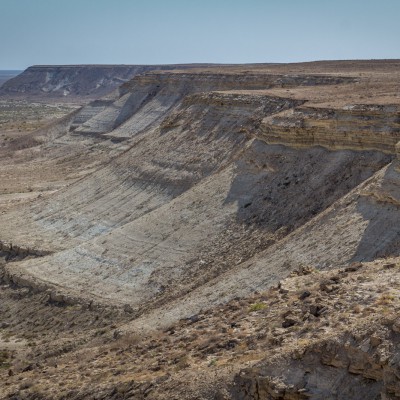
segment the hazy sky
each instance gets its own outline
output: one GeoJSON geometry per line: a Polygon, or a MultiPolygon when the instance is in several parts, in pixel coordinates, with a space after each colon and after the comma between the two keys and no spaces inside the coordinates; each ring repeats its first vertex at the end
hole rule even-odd
{"type": "Polygon", "coordinates": [[[289,62],[328,59],[345,59],[400,58],[400,0],[174,0],[0,0],[0,69],[23,69],[32,64],[78,64],[93,63],[116,64],[148,64],[205,62],[226,63],[271,62],[289,62]]]}

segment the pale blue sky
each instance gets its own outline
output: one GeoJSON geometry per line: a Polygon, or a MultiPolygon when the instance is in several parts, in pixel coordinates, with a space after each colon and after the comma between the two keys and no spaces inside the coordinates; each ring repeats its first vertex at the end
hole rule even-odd
{"type": "Polygon", "coordinates": [[[0,69],[23,69],[32,64],[79,64],[92,63],[115,64],[150,64],[207,62],[224,63],[289,62],[328,59],[351,59],[400,58],[400,0],[178,0],[0,0],[0,69]]]}

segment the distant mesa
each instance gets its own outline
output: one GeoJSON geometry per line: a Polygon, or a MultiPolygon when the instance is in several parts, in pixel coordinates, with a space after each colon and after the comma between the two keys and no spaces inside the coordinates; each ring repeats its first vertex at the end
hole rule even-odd
{"type": "Polygon", "coordinates": [[[149,71],[181,69],[205,66],[204,64],[180,64],[175,65],[57,65],[39,65],[31,66],[21,73],[17,75],[18,71],[10,75],[8,71],[0,71],[0,85],[3,84],[0,88],[0,97],[20,99],[62,99],[75,101],[92,100],[106,95],[125,82],[131,79],[135,76],[149,71]]]}

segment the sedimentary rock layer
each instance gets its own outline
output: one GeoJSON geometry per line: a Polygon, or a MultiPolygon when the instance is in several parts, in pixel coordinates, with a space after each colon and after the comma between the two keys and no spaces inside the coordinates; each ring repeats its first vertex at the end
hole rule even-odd
{"type": "Polygon", "coordinates": [[[390,153],[396,153],[395,146],[399,140],[400,134],[400,107],[396,105],[350,105],[341,109],[332,109],[309,107],[305,105],[265,118],[261,127],[262,137],[269,143],[279,143],[299,148],[313,146],[322,146],[332,149],[378,150],[390,153]]]}
{"type": "Polygon", "coordinates": [[[20,74],[4,83],[0,90],[0,96],[9,98],[52,99],[59,99],[80,101],[97,98],[103,96],[138,74],[154,70],[168,70],[177,68],[182,69],[195,67],[192,65],[61,65],[57,66],[43,65],[37,65],[28,68],[20,74]]]}

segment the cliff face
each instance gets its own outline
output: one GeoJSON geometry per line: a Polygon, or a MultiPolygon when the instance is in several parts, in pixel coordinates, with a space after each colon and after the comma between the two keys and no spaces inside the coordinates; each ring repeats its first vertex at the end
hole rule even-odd
{"type": "MultiPolygon", "coordinates": [[[[307,106],[307,100],[268,95],[267,90],[273,88],[322,87],[342,85],[356,82],[355,78],[337,76],[260,74],[182,73],[167,72],[161,73],[150,72],[134,78],[120,87],[113,97],[93,102],[80,111],[71,125],[71,129],[77,133],[102,134],[110,133],[115,137],[130,137],[150,126],[161,123],[167,113],[183,100],[185,104],[192,101],[190,95],[197,93],[204,93],[195,100],[202,101],[229,115],[231,99],[243,99],[243,105],[247,104],[254,109],[262,97],[279,99],[284,106],[273,111],[263,113],[260,108],[256,114],[257,130],[253,129],[254,135],[270,144],[282,144],[297,148],[320,146],[333,150],[345,149],[360,150],[375,150],[393,154],[400,135],[400,106],[395,104],[391,105],[373,105],[351,104],[341,108],[307,106]],[[217,103],[217,91],[221,91],[220,98],[217,103]]],[[[168,116],[166,120],[171,121],[172,116],[168,116]]],[[[165,121],[162,126],[171,122],[165,121]]]]}
{"type": "Polygon", "coordinates": [[[88,100],[102,97],[133,77],[148,71],[181,68],[179,69],[191,68],[191,65],[75,65],[68,66],[31,66],[14,78],[7,80],[0,89],[0,96],[8,98],[25,99],[60,99],[76,101],[88,100]]]}
{"type": "MultiPolygon", "coordinates": [[[[99,299],[106,294],[109,300],[128,304],[139,314],[167,305],[170,300],[183,297],[173,310],[166,310],[158,322],[165,324],[177,317],[187,315],[221,300],[221,292],[228,298],[235,293],[249,294],[253,288],[267,287],[305,258],[322,268],[327,257],[322,262],[311,249],[321,241],[316,232],[305,242],[294,240],[276,250],[280,240],[309,221],[390,162],[392,156],[377,152],[331,151],[321,148],[309,148],[301,151],[278,145],[269,145],[256,137],[262,117],[297,105],[297,101],[270,96],[225,92],[191,93],[165,114],[156,106],[162,104],[161,97],[153,96],[146,102],[132,102],[130,106],[137,112],[115,130],[105,134],[90,134],[77,128],[67,137],[95,140],[103,144],[117,132],[126,134],[125,145],[132,140],[132,144],[125,152],[91,174],[48,198],[39,200],[22,216],[19,211],[1,217],[2,223],[8,226],[5,241],[19,235],[20,243],[27,243],[34,247],[44,242],[49,250],[57,248],[53,255],[36,260],[27,260],[12,269],[17,275],[20,266],[39,279],[45,269],[47,281],[80,292],[89,286],[91,295],[99,299]],[[136,134],[130,131],[133,121],[143,121],[144,109],[159,111],[150,115],[157,120],[153,125],[136,134]],[[301,252],[290,251],[295,246],[303,245],[306,249],[301,252]],[[210,294],[207,288],[211,280],[217,290],[210,294]],[[266,258],[270,267],[264,271],[266,258]]],[[[339,246],[343,263],[349,262],[360,240],[361,225],[345,253],[339,246]]],[[[326,246],[336,239],[328,236],[326,246]]]]}
{"type": "Polygon", "coordinates": [[[274,87],[287,88],[291,87],[304,86],[335,85],[356,82],[358,78],[340,76],[304,74],[255,73],[250,72],[236,73],[231,73],[223,71],[217,72],[202,72],[192,73],[189,71],[173,71],[161,73],[152,72],[140,77],[134,78],[121,86],[120,91],[121,96],[139,85],[153,85],[160,88],[175,88],[174,90],[181,93],[187,88],[193,89],[197,87],[197,91],[224,90],[238,89],[249,90],[266,89],[274,87]]]}
{"type": "Polygon", "coordinates": [[[350,105],[341,109],[321,108],[302,106],[265,118],[261,127],[261,137],[269,143],[274,144],[283,144],[298,148],[320,145],[333,150],[342,149],[369,150],[373,149],[395,154],[395,148],[400,136],[400,105],[350,105]]]}
{"type": "MultiPolygon", "coordinates": [[[[187,96],[196,93],[209,93],[213,91],[220,91],[263,90],[277,87],[281,88],[303,86],[318,86],[343,84],[356,81],[354,78],[317,75],[254,74],[248,73],[237,74],[215,73],[162,72],[163,73],[150,72],[134,78],[120,87],[114,95],[113,101],[109,100],[109,104],[97,101],[90,104],[79,113],[70,128],[78,133],[107,133],[112,132],[112,136],[131,136],[153,124],[161,121],[170,110],[187,96]]],[[[218,104],[218,109],[229,113],[229,104],[222,101],[218,104]]],[[[252,97],[256,102],[263,96],[259,95],[252,96],[248,94],[245,99],[250,105],[252,97]]],[[[212,106],[216,95],[211,96],[203,95],[203,102],[209,101],[212,106]]],[[[303,104],[301,100],[293,100],[290,104],[296,105],[303,104]]],[[[282,103],[290,101],[283,97],[282,103]]]]}
{"type": "MultiPolygon", "coordinates": [[[[318,220],[318,216],[392,161],[398,124],[397,107],[353,107],[348,110],[307,107],[307,100],[269,94],[270,89],[320,88],[354,85],[358,79],[339,75],[266,73],[219,71],[165,71],[146,73],[136,76],[111,94],[84,107],[65,121],[66,131],[46,143],[43,159],[53,161],[55,167],[81,168],[83,177],[47,198],[39,199],[27,209],[16,209],[0,217],[2,224],[8,227],[2,239],[32,248],[39,247],[54,253],[39,260],[27,260],[19,264],[39,279],[43,270],[50,282],[65,285],[78,292],[89,285],[93,296],[105,295],[116,302],[128,302],[141,313],[200,287],[196,300],[187,303],[193,311],[219,300],[219,293],[249,293],[250,288],[268,286],[281,274],[304,261],[323,269],[331,256],[341,263],[351,262],[354,257],[363,257],[357,246],[364,246],[363,235],[367,230],[366,224],[353,214],[354,208],[339,205],[350,219],[354,217],[357,229],[349,231],[349,240],[340,244],[329,232],[329,222],[344,223],[334,212],[326,219],[318,220]],[[281,125],[289,130],[295,127],[304,138],[284,141],[278,133],[281,125]],[[215,282],[220,291],[210,297],[205,284],[222,273],[231,274],[228,279],[215,282]],[[262,279],[258,277],[267,258],[270,267],[262,279]],[[312,223],[309,237],[301,229],[305,223],[312,223]],[[90,161],[93,170],[85,177],[85,161],[90,161]],[[314,255],[312,248],[324,248],[322,257],[314,255]],[[362,146],[354,139],[345,142],[349,134],[362,139],[362,146]],[[320,129],[319,141],[309,138],[320,129]],[[80,284],[73,284],[76,274],[80,276],[80,284]],[[318,230],[328,230],[322,239],[318,230]],[[375,139],[375,131],[383,135],[375,139]]],[[[385,245],[375,244],[374,251],[398,253],[394,225],[386,233],[385,245]]],[[[370,219],[377,223],[385,219],[384,213],[371,211],[381,207],[373,202],[369,209],[370,219]]],[[[182,305],[175,315],[183,315],[190,311],[182,305]]],[[[358,196],[353,194],[353,207],[358,206],[358,196]]],[[[374,257],[366,248],[364,257],[374,257]]]]}

